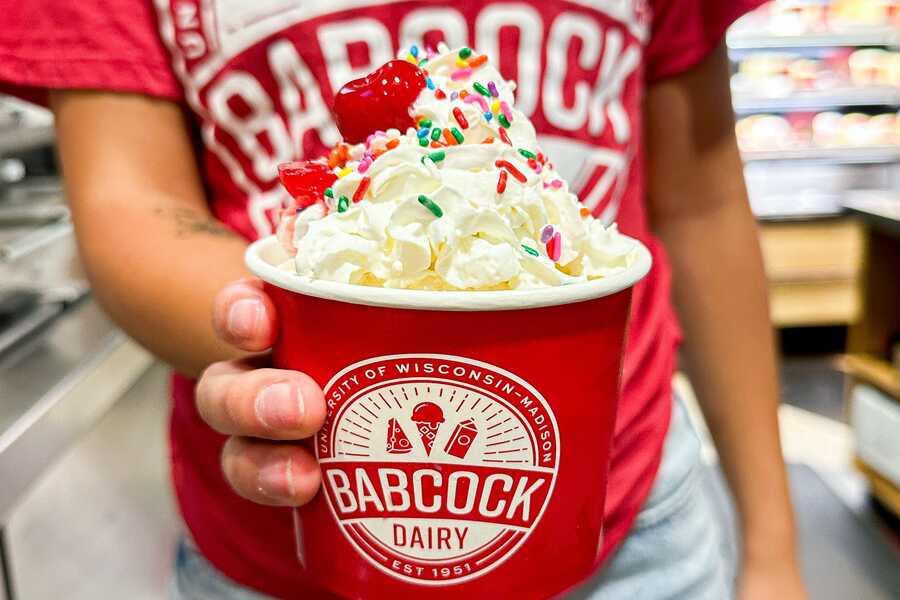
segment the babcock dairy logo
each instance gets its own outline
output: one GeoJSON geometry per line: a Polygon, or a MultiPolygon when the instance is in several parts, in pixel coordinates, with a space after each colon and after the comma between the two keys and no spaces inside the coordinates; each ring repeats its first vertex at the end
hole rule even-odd
{"type": "Polygon", "coordinates": [[[374,358],[351,365],[334,377],[324,390],[329,409],[325,425],[316,437],[316,454],[322,469],[325,495],[335,519],[351,544],[378,569],[401,580],[424,585],[454,584],[483,575],[515,553],[539,521],[553,491],[559,457],[558,429],[552,412],[541,394],[520,377],[495,366],[461,357],[438,355],[405,355],[374,358]]]}

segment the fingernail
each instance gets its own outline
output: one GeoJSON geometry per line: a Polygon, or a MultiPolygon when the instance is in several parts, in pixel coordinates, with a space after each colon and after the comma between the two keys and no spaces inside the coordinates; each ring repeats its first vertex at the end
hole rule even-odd
{"type": "Polygon", "coordinates": [[[293,477],[293,471],[292,458],[285,461],[280,461],[267,466],[260,470],[258,476],[258,488],[261,493],[268,497],[275,499],[284,499],[293,498],[295,491],[293,477]]]}
{"type": "Polygon", "coordinates": [[[262,321],[264,309],[261,301],[255,298],[243,298],[234,302],[228,311],[227,320],[227,325],[231,334],[241,339],[248,339],[254,336],[260,327],[262,321]]]}
{"type": "Polygon", "coordinates": [[[288,430],[298,430],[302,424],[305,408],[302,393],[298,387],[286,382],[281,382],[270,385],[262,390],[257,397],[255,403],[255,412],[258,419],[263,425],[271,429],[288,430]]]}

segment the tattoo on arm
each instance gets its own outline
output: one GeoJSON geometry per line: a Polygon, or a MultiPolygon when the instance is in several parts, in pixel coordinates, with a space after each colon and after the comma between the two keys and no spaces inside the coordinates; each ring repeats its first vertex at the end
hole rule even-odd
{"type": "Polygon", "coordinates": [[[231,230],[218,220],[206,214],[187,208],[180,207],[172,209],[157,208],[155,212],[158,216],[173,220],[176,226],[176,236],[180,239],[190,237],[197,234],[204,234],[221,237],[238,237],[236,233],[231,230]]]}

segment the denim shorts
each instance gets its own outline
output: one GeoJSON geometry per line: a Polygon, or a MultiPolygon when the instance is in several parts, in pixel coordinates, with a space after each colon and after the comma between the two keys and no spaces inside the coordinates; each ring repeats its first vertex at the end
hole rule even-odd
{"type": "MultiPolygon", "coordinates": [[[[733,551],[724,545],[722,533],[705,486],[701,484],[703,466],[700,457],[700,442],[681,403],[676,400],[673,404],[673,417],[657,479],[630,533],[600,572],[565,597],[583,600],[726,600],[731,599],[734,575],[733,551]]],[[[207,561],[186,537],[179,542],[170,600],[272,600],[267,596],[257,593],[230,580],[207,561]]]]}

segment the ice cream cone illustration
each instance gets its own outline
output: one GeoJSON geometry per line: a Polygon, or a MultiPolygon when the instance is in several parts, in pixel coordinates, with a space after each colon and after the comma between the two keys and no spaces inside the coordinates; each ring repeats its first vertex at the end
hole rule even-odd
{"type": "Polygon", "coordinates": [[[435,440],[440,426],[444,421],[444,417],[442,409],[435,403],[426,401],[416,405],[413,410],[411,420],[416,424],[427,455],[430,455],[435,440]]]}

